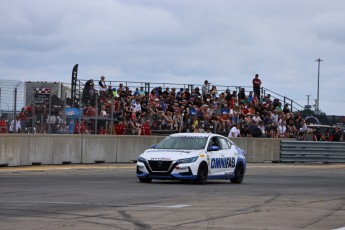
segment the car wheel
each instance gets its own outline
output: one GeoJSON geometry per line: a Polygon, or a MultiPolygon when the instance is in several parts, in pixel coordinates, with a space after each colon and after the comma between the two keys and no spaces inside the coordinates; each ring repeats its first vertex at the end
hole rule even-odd
{"type": "Polygon", "coordinates": [[[143,183],[149,183],[153,180],[150,178],[149,178],[139,177],[139,181],[143,183]]]}
{"type": "Polygon", "coordinates": [[[233,178],[230,178],[230,181],[233,183],[239,184],[243,181],[245,169],[244,170],[244,165],[241,163],[237,164],[237,165],[235,169],[234,176],[233,178]]]}
{"type": "Polygon", "coordinates": [[[206,163],[201,163],[199,166],[197,176],[196,183],[199,184],[205,184],[207,182],[208,172],[208,168],[206,163]]]}

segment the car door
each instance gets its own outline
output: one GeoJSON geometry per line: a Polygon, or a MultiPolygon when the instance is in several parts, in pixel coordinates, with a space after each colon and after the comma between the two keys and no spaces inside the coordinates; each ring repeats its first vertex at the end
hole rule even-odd
{"type": "Polygon", "coordinates": [[[224,175],[228,173],[230,173],[231,169],[230,168],[234,159],[230,157],[230,146],[228,142],[226,141],[227,139],[220,137],[212,137],[212,138],[209,143],[209,147],[212,146],[217,146],[219,150],[215,151],[209,151],[210,161],[210,174],[211,176],[224,175]]]}
{"type": "Polygon", "coordinates": [[[238,156],[237,151],[234,144],[228,139],[223,137],[217,137],[219,138],[219,142],[221,146],[220,156],[222,157],[226,167],[222,167],[222,172],[226,173],[227,174],[232,174],[235,168],[238,156]]]}

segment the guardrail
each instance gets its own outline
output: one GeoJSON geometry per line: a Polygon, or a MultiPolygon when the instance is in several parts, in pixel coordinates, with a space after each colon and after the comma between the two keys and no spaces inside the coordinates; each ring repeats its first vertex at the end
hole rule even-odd
{"type": "Polygon", "coordinates": [[[306,163],[311,162],[334,163],[345,163],[345,142],[323,142],[301,141],[281,140],[280,145],[280,161],[283,163],[290,163],[297,162],[306,163]]]}

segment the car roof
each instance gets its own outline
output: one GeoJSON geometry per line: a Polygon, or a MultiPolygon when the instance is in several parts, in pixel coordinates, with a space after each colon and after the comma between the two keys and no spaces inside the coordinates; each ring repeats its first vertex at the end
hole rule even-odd
{"type": "Polygon", "coordinates": [[[211,133],[174,133],[176,134],[172,134],[169,136],[176,137],[208,137],[212,135],[213,136],[219,136],[219,135],[211,133]]]}
{"type": "MultiPolygon", "coordinates": [[[[224,139],[224,136],[218,134],[212,133],[177,133],[169,135],[169,137],[200,137],[198,138],[203,137],[207,138],[212,137],[223,137],[224,139]]],[[[229,141],[233,144],[235,143],[231,140],[227,138],[225,138],[229,141]]]]}

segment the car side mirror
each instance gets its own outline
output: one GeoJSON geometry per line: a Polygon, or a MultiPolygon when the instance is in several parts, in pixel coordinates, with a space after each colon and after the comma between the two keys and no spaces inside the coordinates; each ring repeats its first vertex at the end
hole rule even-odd
{"type": "Polygon", "coordinates": [[[150,148],[155,149],[156,148],[156,144],[154,144],[150,146],[152,147],[150,148]]]}
{"type": "Polygon", "coordinates": [[[208,147],[208,149],[206,150],[211,151],[219,151],[220,150],[219,146],[211,145],[213,146],[208,147]]]}

